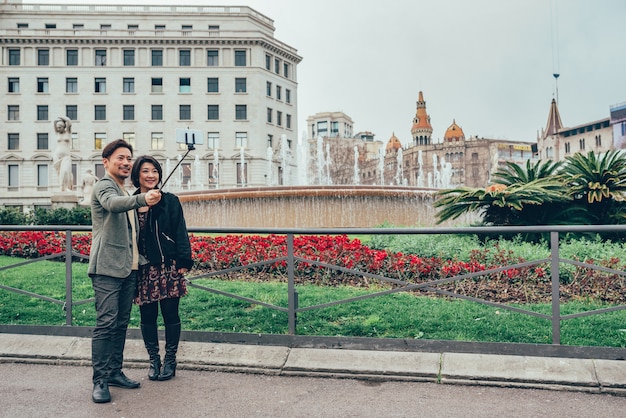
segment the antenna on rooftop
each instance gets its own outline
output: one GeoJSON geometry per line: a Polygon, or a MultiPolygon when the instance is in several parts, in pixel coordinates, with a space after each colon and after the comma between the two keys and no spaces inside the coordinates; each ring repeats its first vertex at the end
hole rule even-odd
{"type": "Polygon", "coordinates": [[[550,4],[551,8],[551,18],[552,52],[553,76],[555,80],[555,91],[556,99],[557,105],[559,101],[558,94],[558,79],[560,75],[559,50],[558,15],[558,6],[557,4],[558,0],[551,0],[550,4]]]}

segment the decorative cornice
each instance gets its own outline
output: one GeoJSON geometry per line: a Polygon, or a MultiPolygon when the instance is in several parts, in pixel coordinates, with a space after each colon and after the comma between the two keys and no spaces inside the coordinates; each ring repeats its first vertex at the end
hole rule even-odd
{"type": "Polygon", "coordinates": [[[180,45],[217,46],[224,45],[259,46],[277,55],[296,63],[300,62],[302,58],[283,49],[276,45],[265,40],[257,39],[226,39],[196,38],[192,39],[184,38],[180,39],[172,38],[165,39],[155,38],[0,38],[0,44],[9,45],[128,45],[180,45]]]}

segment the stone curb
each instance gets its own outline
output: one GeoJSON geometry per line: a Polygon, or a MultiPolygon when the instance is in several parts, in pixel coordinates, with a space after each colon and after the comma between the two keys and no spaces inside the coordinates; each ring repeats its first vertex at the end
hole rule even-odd
{"type": "MultiPolygon", "coordinates": [[[[607,393],[626,396],[626,361],[481,354],[449,353],[435,353],[333,349],[294,348],[273,346],[191,342],[181,341],[177,361],[181,369],[285,375],[344,378],[385,381],[415,381],[445,384],[456,384],[580,391],[596,393],[607,393]]],[[[90,366],[91,342],[89,338],[16,334],[2,333],[0,337],[0,362],[14,362],[90,366]]],[[[141,340],[128,339],[125,350],[125,367],[144,368],[148,366],[147,356],[141,340]]]]}

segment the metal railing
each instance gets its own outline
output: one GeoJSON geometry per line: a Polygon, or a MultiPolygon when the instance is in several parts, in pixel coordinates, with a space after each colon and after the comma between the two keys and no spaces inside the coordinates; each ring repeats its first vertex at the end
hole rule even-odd
{"type": "MultiPolygon", "coordinates": [[[[187,278],[191,287],[287,313],[289,334],[295,336],[298,313],[391,294],[416,290],[423,290],[549,320],[552,325],[552,345],[560,345],[562,321],[626,309],[626,304],[561,316],[560,287],[560,264],[567,264],[626,277],[626,272],[601,266],[560,257],[559,234],[566,233],[601,232],[626,233],[626,226],[554,226],[506,227],[424,228],[331,228],[317,229],[295,228],[189,228],[190,233],[235,234],[286,235],[287,251],[286,255],[268,260],[190,276],[187,278]],[[300,235],[418,235],[469,234],[473,235],[517,234],[548,233],[550,237],[550,256],[546,258],[508,265],[486,270],[443,278],[422,283],[411,283],[406,281],[296,256],[294,249],[294,237],[300,235]],[[499,303],[439,289],[438,285],[515,269],[533,266],[550,263],[551,299],[551,314],[545,314],[499,303]],[[395,285],[391,288],[359,296],[301,308],[298,303],[298,294],[295,284],[295,267],[297,263],[306,263],[344,273],[350,273],[395,285]],[[194,283],[199,280],[272,264],[285,261],[287,268],[287,281],[288,302],[287,307],[279,306],[194,283]]],[[[77,258],[85,260],[89,258],[72,250],[72,232],[92,231],[90,226],[0,226],[0,231],[44,231],[65,232],[65,251],[1,267],[0,271],[16,268],[39,261],[65,257],[66,283],[65,301],[0,284],[0,289],[25,295],[62,305],[66,312],[66,326],[72,326],[73,307],[94,301],[93,298],[74,301],[72,291],[72,260],[77,258]]]]}

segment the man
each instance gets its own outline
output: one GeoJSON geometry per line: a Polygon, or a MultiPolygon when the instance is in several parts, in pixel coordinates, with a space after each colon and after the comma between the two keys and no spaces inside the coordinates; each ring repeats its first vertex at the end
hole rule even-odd
{"type": "Polygon", "coordinates": [[[138,223],[135,208],[154,205],[160,201],[161,195],[158,190],[151,190],[146,193],[130,196],[124,186],[125,180],[130,176],[132,165],[132,146],[123,140],[119,139],[108,144],[102,152],[103,163],[107,173],[94,186],[91,203],[92,225],[92,241],[88,271],[95,294],[95,304],[97,316],[92,338],[92,348],[93,386],[92,400],[98,404],[111,401],[109,386],[115,386],[125,388],[138,388],[140,383],[127,378],[122,371],[123,352],[136,284],[136,277],[139,261],[137,242],[138,223]]]}

